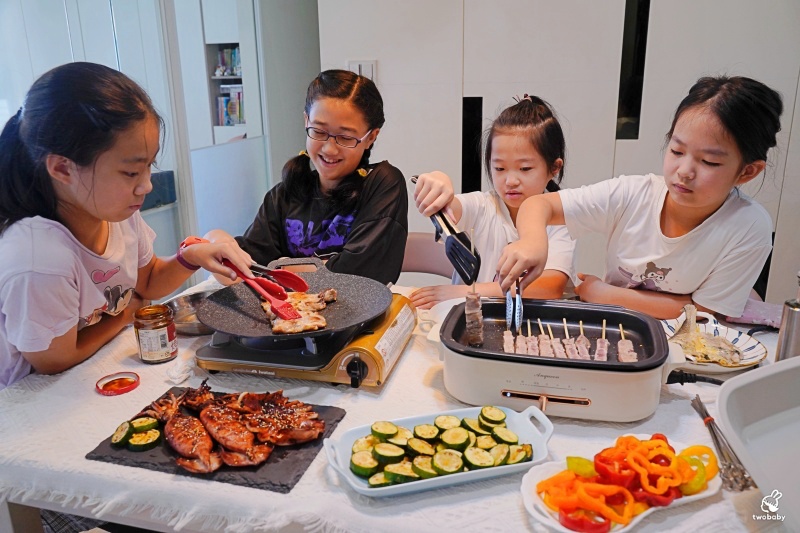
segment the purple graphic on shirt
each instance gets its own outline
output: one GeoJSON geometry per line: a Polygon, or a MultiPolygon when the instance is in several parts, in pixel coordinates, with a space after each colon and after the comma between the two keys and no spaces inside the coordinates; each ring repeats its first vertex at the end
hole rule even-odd
{"type": "Polygon", "coordinates": [[[309,257],[314,255],[321,256],[341,251],[351,230],[355,215],[355,213],[346,215],[337,215],[331,220],[323,220],[319,228],[315,231],[315,221],[308,221],[307,227],[303,228],[303,221],[295,219],[286,219],[285,226],[289,251],[293,257],[309,257]]]}

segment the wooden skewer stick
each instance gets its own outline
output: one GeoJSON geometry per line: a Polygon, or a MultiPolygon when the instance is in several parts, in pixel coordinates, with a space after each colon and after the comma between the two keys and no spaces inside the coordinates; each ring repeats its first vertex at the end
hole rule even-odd
{"type": "MultiPolygon", "coordinates": [[[[470,228],[470,252],[474,257],[474,246],[473,229],[475,228],[470,228]]],[[[472,285],[472,292],[475,293],[475,285],[477,280],[475,280],[472,285]]]]}
{"type": "Polygon", "coordinates": [[[565,337],[566,339],[570,339],[566,318],[564,316],[563,321],[563,322],[565,333],[565,337]]]}
{"type": "Polygon", "coordinates": [[[547,327],[549,334],[550,340],[553,341],[554,339],[554,338],[550,324],[548,324],[547,327]]]}
{"type": "Polygon", "coordinates": [[[540,318],[537,318],[538,323],[541,335],[545,335],[541,320],[540,318]]]}
{"type": "Polygon", "coordinates": [[[583,336],[584,336],[584,333],[582,321],[581,319],[579,322],[580,335],[583,336]]]}
{"type": "Polygon", "coordinates": [[[625,336],[623,327],[621,323],[619,325],[620,335],[621,333],[621,339],[624,340],[625,340],[625,336]]]}
{"type": "Polygon", "coordinates": [[[606,319],[603,319],[602,326],[602,339],[605,339],[606,327],[606,319]]]}
{"type": "Polygon", "coordinates": [[[528,333],[528,337],[531,337],[531,326],[530,319],[527,319],[527,325],[528,333]]]}

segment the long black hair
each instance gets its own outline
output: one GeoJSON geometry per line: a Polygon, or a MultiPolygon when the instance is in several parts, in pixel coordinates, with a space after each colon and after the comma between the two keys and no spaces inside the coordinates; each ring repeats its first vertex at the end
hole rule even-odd
{"type": "Polygon", "coordinates": [[[744,164],[767,159],[768,150],[777,144],[776,137],[781,128],[780,117],[784,109],[781,94],[760,82],[747,77],[737,77],[719,76],[717,77],[702,77],[693,85],[688,94],[679,105],[676,111],[669,131],[666,136],[666,144],[671,140],[677,122],[681,115],[690,109],[703,107],[709,109],[719,120],[735,142],[742,156],[744,164]]]}
{"type": "Polygon", "coordinates": [[[497,134],[506,132],[523,130],[528,134],[531,145],[542,156],[548,167],[548,173],[553,171],[556,160],[560,158],[563,162],[558,175],[550,179],[545,187],[547,191],[554,192],[559,190],[559,185],[563,178],[566,161],[566,145],[564,136],[561,126],[550,105],[539,97],[525,94],[517,103],[506,108],[500,114],[493,122],[486,134],[484,157],[484,165],[491,184],[491,158],[493,139],[497,134]]]}
{"type": "MultiPolygon", "coordinates": [[[[309,116],[313,105],[319,98],[334,98],[348,101],[361,111],[370,130],[382,127],[385,122],[382,97],[373,81],[367,78],[346,70],[327,70],[319,74],[309,85],[305,102],[305,112],[309,116]]],[[[297,200],[304,200],[318,194],[318,179],[311,169],[309,156],[299,155],[287,161],[283,168],[282,179],[285,184],[286,195],[297,200]]],[[[363,189],[363,177],[354,172],[342,180],[328,195],[327,199],[337,210],[348,211],[354,208],[363,189]]],[[[357,168],[364,168],[368,165],[372,146],[369,146],[364,152],[357,168]]]]}
{"type": "Polygon", "coordinates": [[[38,78],[29,90],[19,111],[8,120],[0,135],[0,234],[17,221],[27,217],[38,216],[58,221],[57,209],[58,202],[51,178],[46,167],[46,159],[49,154],[64,156],[79,166],[91,166],[102,153],[111,148],[117,139],[117,135],[150,116],[157,120],[163,133],[163,122],[145,91],[136,83],[120,72],[102,65],[83,62],[75,62],[56,67],[38,78]]]}

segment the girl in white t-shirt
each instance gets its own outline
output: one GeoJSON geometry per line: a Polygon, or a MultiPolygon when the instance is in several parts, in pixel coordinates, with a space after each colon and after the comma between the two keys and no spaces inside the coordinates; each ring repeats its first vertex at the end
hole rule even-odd
{"type": "Polygon", "coordinates": [[[532,282],[542,273],[548,254],[547,224],[565,224],[574,239],[589,232],[601,232],[608,242],[605,278],[579,273],[582,282],[575,290],[583,301],[621,305],[660,318],[675,318],[685,304],[692,303],[701,309],[727,316],[741,316],[751,289],[761,271],[771,249],[772,220],[764,208],[738,190],[739,186],[752,180],[765,169],[768,150],[775,146],[783,106],[781,96],[764,84],[746,77],[701,77],[679,105],[669,131],[662,175],[624,176],[576,189],[533,197],[521,206],[518,217],[520,239],[506,247],[497,265],[502,287],[507,289],[527,269],[523,284],[532,282]]]}
{"type": "MultiPolygon", "coordinates": [[[[484,296],[503,296],[499,285],[495,281],[497,261],[505,245],[518,239],[516,224],[518,209],[526,198],[542,194],[545,190],[557,191],[564,174],[565,140],[561,127],[550,106],[540,98],[526,95],[515,104],[505,109],[494,121],[487,134],[484,156],[484,163],[493,187],[490,191],[454,195],[451,179],[440,171],[419,175],[415,190],[415,202],[421,214],[429,216],[444,208],[462,231],[471,232],[473,242],[481,257],[481,267],[474,290],[484,296]]],[[[546,230],[550,251],[542,277],[525,289],[524,296],[531,298],[560,298],[574,271],[573,259],[575,243],[569,236],[564,226],[549,226],[546,230]]],[[[417,307],[428,308],[443,300],[464,296],[473,289],[464,285],[457,273],[453,273],[452,285],[426,286],[412,293],[411,300],[417,307]]]]}
{"type": "Polygon", "coordinates": [[[151,168],[159,151],[162,121],[144,90],[124,74],[102,65],[78,62],[57,67],[41,76],[31,87],[20,110],[8,120],[0,135],[0,390],[34,371],[46,374],[59,373],[89,358],[133,319],[134,312],[148,300],[162,298],[179,287],[199,266],[235,279],[235,273],[220,262],[226,257],[249,276],[250,257],[234,243],[193,245],[168,258],[154,257],[152,244],[155,235],[138,213],[146,194],[152,190],[151,168]]]}

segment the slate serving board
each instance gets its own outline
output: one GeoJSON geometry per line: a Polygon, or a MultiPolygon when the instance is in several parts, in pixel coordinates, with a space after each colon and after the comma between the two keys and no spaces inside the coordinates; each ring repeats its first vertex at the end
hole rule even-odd
{"type": "MultiPolygon", "coordinates": [[[[323,446],[323,440],[331,435],[346,413],[343,409],[337,407],[311,405],[325,423],[324,434],[313,441],[299,445],[285,446],[276,446],[267,461],[256,467],[231,467],[224,465],[217,471],[206,474],[195,474],[178,467],[175,460],[178,456],[163,437],[159,445],[149,451],[141,452],[132,452],[126,448],[118,449],[110,445],[111,435],[85,456],[87,459],[153,470],[170,474],[177,474],[277,492],[285,494],[290,492],[300,479],[323,446]]],[[[169,390],[177,397],[186,389],[178,387],[169,390]]]]}

